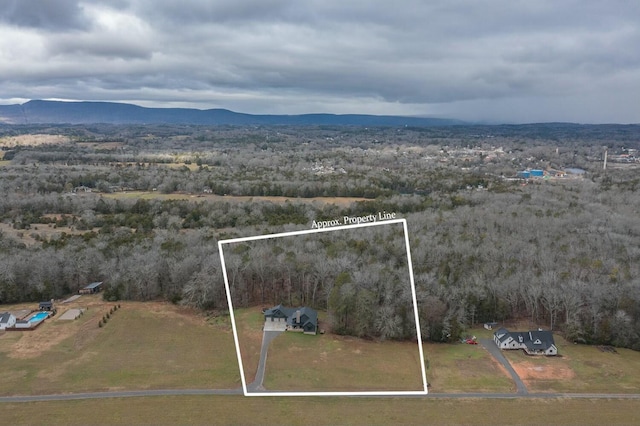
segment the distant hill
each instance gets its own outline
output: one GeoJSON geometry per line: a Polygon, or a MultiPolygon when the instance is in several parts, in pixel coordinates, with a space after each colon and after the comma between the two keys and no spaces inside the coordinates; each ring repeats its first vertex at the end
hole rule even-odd
{"type": "Polygon", "coordinates": [[[387,116],[350,114],[343,115],[327,114],[278,115],[256,115],[239,113],[223,109],[212,109],[204,110],[184,108],[147,108],[125,103],[99,102],[70,102],[34,100],[21,104],[0,106],[0,124],[84,124],[97,123],[120,124],[182,124],[205,125],[344,125],[367,126],[402,126],[421,127],[466,124],[460,120],[419,117],[387,116]]]}

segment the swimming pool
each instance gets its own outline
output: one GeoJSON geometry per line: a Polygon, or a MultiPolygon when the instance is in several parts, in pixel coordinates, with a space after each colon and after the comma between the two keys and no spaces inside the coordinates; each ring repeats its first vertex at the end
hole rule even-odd
{"type": "Polygon", "coordinates": [[[29,322],[37,322],[42,320],[48,317],[49,314],[46,312],[39,312],[29,319],[29,322]]]}

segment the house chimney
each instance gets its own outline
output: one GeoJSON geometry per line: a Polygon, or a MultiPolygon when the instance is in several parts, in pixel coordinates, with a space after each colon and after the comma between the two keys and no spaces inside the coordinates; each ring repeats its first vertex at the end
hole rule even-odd
{"type": "Polygon", "coordinates": [[[296,313],[296,323],[299,324],[300,324],[300,318],[301,314],[300,310],[297,310],[296,313]]]}

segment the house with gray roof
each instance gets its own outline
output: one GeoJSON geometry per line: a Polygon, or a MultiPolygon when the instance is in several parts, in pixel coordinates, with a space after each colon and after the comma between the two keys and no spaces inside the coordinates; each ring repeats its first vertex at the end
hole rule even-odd
{"type": "Polygon", "coordinates": [[[16,322],[16,317],[12,314],[8,312],[3,312],[5,313],[0,313],[0,330],[2,330],[15,326],[16,322]]]}
{"type": "Polygon", "coordinates": [[[554,341],[552,331],[545,331],[541,329],[523,332],[510,332],[505,328],[500,328],[494,334],[494,340],[496,344],[500,349],[506,350],[523,349],[528,355],[539,355],[556,356],[558,351],[554,341]]]}
{"type": "Polygon", "coordinates": [[[303,332],[306,334],[317,334],[318,324],[318,318],[317,311],[311,308],[307,307],[292,308],[283,306],[280,304],[264,311],[264,315],[266,324],[273,325],[273,323],[277,323],[281,325],[284,330],[291,331],[303,332]]]}

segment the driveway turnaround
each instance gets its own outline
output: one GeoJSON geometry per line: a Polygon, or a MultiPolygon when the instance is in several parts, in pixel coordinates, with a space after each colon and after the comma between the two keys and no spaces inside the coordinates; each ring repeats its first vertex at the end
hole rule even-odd
{"type": "Polygon", "coordinates": [[[516,385],[517,394],[524,395],[528,394],[528,390],[523,382],[509,362],[504,356],[501,350],[495,343],[492,339],[484,338],[485,339],[478,339],[481,344],[500,364],[504,366],[506,370],[511,376],[516,385]]]}

